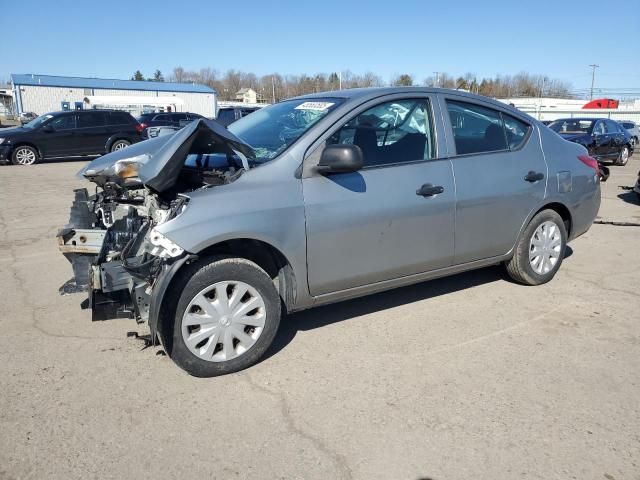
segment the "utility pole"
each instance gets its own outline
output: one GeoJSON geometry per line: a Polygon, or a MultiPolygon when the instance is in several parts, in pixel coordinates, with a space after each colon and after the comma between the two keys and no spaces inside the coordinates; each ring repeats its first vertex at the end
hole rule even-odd
{"type": "Polygon", "coordinates": [[[342,90],[342,73],[340,70],[339,75],[339,90],[342,90]]]}
{"type": "Polygon", "coordinates": [[[592,79],[590,93],[590,100],[593,100],[593,92],[594,88],[595,72],[596,68],[599,68],[599,65],[595,64],[590,64],[592,65],[588,65],[592,68],[592,79]]]}
{"type": "Polygon", "coordinates": [[[275,84],[274,75],[272,75],[272,103],[276,103],[275,96],[275,84]]]}
{"type": "Polygon", "coordinates": [[[543,77],[541,81],[541,88],[539,92],[539,99],[541,99],[543,97],[545,84],[547,79],[546,77],[543,77]]]}
{"type": "Polygon", "coordinates": [[[435,86],[438,87],[440,86],[440,74],[443,72],[433,72],[436,78],[436,82],[435,86]]]}

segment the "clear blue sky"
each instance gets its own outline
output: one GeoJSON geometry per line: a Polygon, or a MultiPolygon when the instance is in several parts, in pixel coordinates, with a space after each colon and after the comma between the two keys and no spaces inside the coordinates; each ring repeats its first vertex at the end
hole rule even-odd
{"type": "Polygon", "coordinates": [[[274,72],[296,74],[350,70],[359,74],[371,70],[387,81],[395,74],[410,73],[418,82],[440,70],[456,75],[470,71],[481,77],[530,71],[570,82],[576,90],[590,86],[590,63],[597,63],[596,86],[614,88],[640,86],[640,1],[636,0],[617,0],[613,3],[590,0],[572,2],[559,0],[411,1],[304,1],[134,1],[0,0],[2,31],[0,46],[0,79],[7,79],[10,73],[30,73],[117,78],[129,78],[137,68],[149,77],[157,67],[166,75],[178,64],[188,70],[209,67],[222,71],[231,68],[263,74],[274,72]]]}

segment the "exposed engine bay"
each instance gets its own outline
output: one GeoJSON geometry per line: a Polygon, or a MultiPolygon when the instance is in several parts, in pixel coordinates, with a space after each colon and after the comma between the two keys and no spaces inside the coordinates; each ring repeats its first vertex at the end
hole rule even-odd
{"type": "Polygon", "coordinates": [[[88,292],[88,298],[83,304],[83,308],[91,308],[93,321],[112,318],[135,318],[139,323],[148,320],[150,301],[155,281],[165,265],[186,254],[184,250],[153,228],[176,217],[187,208],[190,192],[233,182],[248,168],[245,154],[251,154],[250,147],[243,144],[222,127],[205,122],[197,122],[172,135],[143,142],[105,156],[90,163],[79,174],[96,184],[95,193],[90,195],[87,189],[76,189],[68,224],[57,233],[59,248],[72,265],[74,276],[60,288],[60,293],[88,292]]]}

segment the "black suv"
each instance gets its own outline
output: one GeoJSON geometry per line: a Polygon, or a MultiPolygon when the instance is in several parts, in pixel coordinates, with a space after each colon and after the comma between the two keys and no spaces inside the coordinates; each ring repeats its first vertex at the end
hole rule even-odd
{"type": "Polygon", "coordinates": [[[261,107],[241,107],[235,106],[233,107],[220,107],[217,115],[216,120],[223,125],[227,126],[239,119],[252,113],[259,109],[261,107]]]}
{"type": "Polygon", "coordinates": [[[158,127],[165,126],[181,128],[186,124],[194,120],[204,118],[204,117],[198,114],[186,112],[162,112],[158,113],[146,113],[141,115],[138,119],[142,129],[145,130],[149,127],[158,127]]]}
{"type": "Polygon", "coordinates": [[[80,110],[49,113],[40,116],[21,127],[0,131],[0,161],[9,161],[18,165],[32,165],[44,159],[57,158],[68,158],[88,156],[97,156],[124,148],[143,139],[140,124],[128,113],[123,111],[107,110],[80,110]]]}

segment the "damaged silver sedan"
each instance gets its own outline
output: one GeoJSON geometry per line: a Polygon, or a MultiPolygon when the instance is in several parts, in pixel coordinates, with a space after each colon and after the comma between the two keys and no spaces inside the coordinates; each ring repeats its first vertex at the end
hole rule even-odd
{"type": "Polygon", "coordinates": [[[225,128],[214,121],[198,120],[171,135],[155,138],[99,158],[86,166],[79,174],[96,185],[94,192],[76,190],[69,223],[57,234],[60,249],[73,265],[74,278],[60,288],[63,293],[88,292],[86,303],[94,320],[125,317],[148,323],[152,342],[160,341],[171,358],[193,376],[215,376],[240,370],[257,362],[271,345],[283,314],[502,262],[516,281],[534,286],[550,281],[561,266],[567,242],[587,231],[597,214],[600,201],[598,166],[582,147],[565,141],[535,120],[503,104],[482,97],[440,89],[392,88],[340,91],[297,98],[266,107],[225,128]]]}

